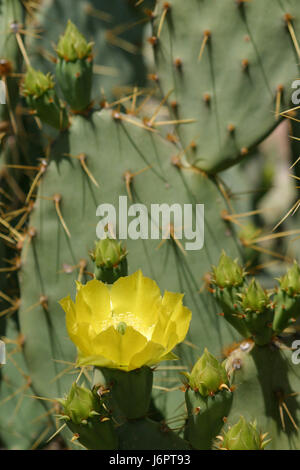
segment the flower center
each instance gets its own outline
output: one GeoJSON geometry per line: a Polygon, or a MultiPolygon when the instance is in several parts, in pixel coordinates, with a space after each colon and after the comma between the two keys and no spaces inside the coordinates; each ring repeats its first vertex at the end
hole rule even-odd
{"type": "Polygon", "coordinates": [[[119,322],[116,328],[116,330],[117,330],[119,334],[124,335],[126,331],[127,326],[125,322],[119,322]]]}

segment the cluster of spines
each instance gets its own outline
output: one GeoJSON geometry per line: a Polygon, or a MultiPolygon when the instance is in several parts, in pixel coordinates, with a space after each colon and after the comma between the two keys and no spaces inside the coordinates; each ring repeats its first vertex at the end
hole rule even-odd
{"type": "Polygon", "coordinates": [[[219,264],[213,270],[211,277],[212,284],[211,291],[215,296],[220,305],[223,310],[221,314],[227,320],[235,327],[240,334],[246,338],[251,338],[259,345],[264,345],[269,344],[290,325],[294,323],[299,316],[299,279],[300,269],[298,264],[295,260],[293,265],[282,278],[278,279],[280,285],[271,290],[267,291],[262,288],[258,281],[253,278],[249,284],[247,281],[247,272],[237,261],[229,258],[224,251],[220,257],[219,264]]]}

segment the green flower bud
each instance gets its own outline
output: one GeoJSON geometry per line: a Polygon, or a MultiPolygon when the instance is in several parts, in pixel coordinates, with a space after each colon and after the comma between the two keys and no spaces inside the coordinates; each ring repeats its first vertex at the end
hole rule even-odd
{"type": "Polygon", "coordinates": [[[233,394],[228,386],[229,383],[227,373],[225,369],[225,364],[220,364],[214,356],[205,349],[203,354],[194,367],[190,375],[185,374],[189,382],[185,394],[185,398],[188,415],[185,431],[185,437],[194,449],[207,450],[211,448],[214,438],[221,430],[224,423],[224,418],[229,414],[232,404],[233,394]]]}
{"type": "Polygon", "coordinates": [[[81,444],[88,449],[93,450],[109,450],[116,449],[118,445],[118,438],[112,420],[108,415],[107,407],[104,408],[104,401],[97,392],[97,386],[92,391],[84,387],[79,386],[74,382],[68,396],[64,399],[59,399],[58,402],[62,405],[63,413],[60,418],[65,419],[68,427],[76,436],[81,444]]]}
{"type": "Polygon", "coordinates": [[[114,283],[119,277],[128,275],[127,262],[127,251],[123,244],[115,239],[112,239],[108,237],[95,243],[95,247],[94,251],[90,253],[90,255],[95,265],[95,277],[103,282],[110,284],[114,283]]]}
{"type": "Polygon", "coordinates": [[[269,297],[258,282],[253,278],[249,286],[243,291],[245,292],[241,294],[242,298],[242,306],[245,312],[251,311],[252,312],[261,313],[265,310],[269,303],[269,297]]]}
{"type": "Polygon", "coordinates": [[[217,286],[221,288],[239,286],[243,283],[244,278],[245,274],[243,268],[238,265],[237,261],[232,259],[223,251],[221,256],[217,267],[213,267],[213,280],[217,286]]]}
{"type": "Polygon", "coordinates": [[[54,88],[54,81],[49,72],[47,75],[46,75],[40,71],[36,70],[31,67],[29,67],[26,74],[23,87],[23,91],[25,95],[29,95],[38,98],[42,95],[49,90],[54,88]]]}
{"type": "Polygon", "coordinates": [[[65,31],[64,35],[62,35],[58,43],[56,50],[59,57],[67,61],[75,61],[78,59],[83,59],[88,57],[91,55],[93,43],[88,43],[84,37],[79,31],[75,25],[69,20],[65,31]]]}
{"type": "Polygon", "coordinates": [[[224,365],[218,362],[218,360],[205,348],[203,355],[199,359],[194,366],[191,373],[188,377],[190,387],[195,390],[198,390],[201,395],[205,397],[213,394],[219,391],[222,385],[228,385],[228,379],[226,371],[224,365]]]}
{"type": "Polygon", "coordinates": [[[79,386],[74,382],[68,396],[64,399],[58,400],[63,407],[64,415],[68,420],[68,418],[75,424],[80,424],[88,420],[88,418],[92,417],[100,413],[101,407],[100,399],[98,395],[92,391],[84,387],[79,386]]]}
{"type": "Polygon", "coordinates": [[[294,263],[292,267],[287,271],[286,275],[279,279],[279,281],[281,289],[285,290],[288,294],[292,296],[300,294],[300,268],[297,262],[295,260],[294,263]]]}
{"type": "Polygon", "coordinates": [[[92,255],[96,266],[98,267],[102,266],[109,267],[113,267],[118,265],[127,254],[126,248],[121,245],[123,244],[115,239],[112,239],[107,237],[107,238],[98,241],[95,245],[95,249],[92,255]]]}
{"type": "Polygon", "coordinates": [[[243,289],[242,293],[239,293],[241,310],[244,317],[245,324],[249,333],[253,338],[256,344],[261,345],[269,344],[273,336],[272,323],[274,315],[269,298],[269,296],[263,289],[258,282],[253,279],[248,287],[243,289]]]}
{"type": "Polygon", "coordinates": [[[23,93],[26,98],[27,103],[30,108],[34,109],[41,120],[47,124],[57,129],[62,130],[66,129],[69,124],[67,113],[65,108],[60,102],[54,89],[54,82],[50,74],[45,75],[42,72],[29,67],[25,76],[23,87],[23,93]]]}
{"type": "Polygon", "coordinates": [[[260,434],[256,428],[256,423],[247,423],[244,417],[241,417],[239,421],[227,431],[224,436],[222,446],[223,449],[232,450],[262,450],[270,441],[263,442],[263,438],[260,434]]]}
{"type": "Polygon", "coordinates": [[[69,20],[65,33],[60,39],[57,48],[58,58],[56,66],[56,72],[57,80],[62,91],[65,99],[74,113],[85,113],[91,108],[91,96],[93,68],[92,43],[88,43],[82,34],[81,34],[73,23],[69,20]]]}

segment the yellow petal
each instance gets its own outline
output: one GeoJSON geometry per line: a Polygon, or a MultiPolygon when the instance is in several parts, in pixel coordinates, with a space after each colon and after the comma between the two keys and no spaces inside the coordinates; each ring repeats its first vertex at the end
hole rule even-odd
{"type": "Polygon", "coordinates": [[[159,362],[173,360],[177,360],[179,359],[177,355],[172,352],[169,352],[163,356],[161,356],[161,357],[159,361],[159,362]]]}
{"type": "Polygon", "coordinates": [[[65,312],[66,314],[66,325],[69,332],[73,331],[76,327],[76,312],[75,305],[70,296],[69,294],[68,296],[60,300],[59,303],[65,312]]]}
{"type": "Polygon", "coordinates": [[[89,323],[79,323],[81,324],[76,323],[75,326],[69,329],[67,325],[69,335],[71,339],[80,351],[85,355],[89,355],[91,350],[91,342],[95,335],[94,331],[89,323]]]}
{"type": "Polygon", "coordinates": [[[114,367],[127,370],[133,356],[147,346],[147,339],[141,334],[133,328],[129,326],[126,327],[124,334],[120,334],[112,325],[107,330],[103,331],[92,340],[89,346],[89,355],[95,356],[99,356],[99,361],[96,365],[101,366],[103,358],[107,361],[109,361],[114,364],[114,367]]]}
{"type": "Polygon", "coordinates": [[[164,346],[165,354],[171,351],[179,341],[177,333],[177,328],[175,323],[167,320],[169,319],[165,316],[162,316],[158,321],[153,332],[152,341],[158,342],[164,346]]]}
{"type": "Polygon", "coordinates": [[[78,355],[76,365],[76,367],[81,367],[90,365],[100,367],[116,368],[116,364],[110,360],[102,356],[95,356],[89,355],[91,356],[85,356],[79,349],[78,351],[78,355]]]}
{"type": "Polygon", "coordinates": [[[131,313],[133,314],[144,322],[145,326],[149,327],[155,323],[159,314],[161,302],[161,295],[160,290],[156,283],[149,278],[143,276],[141,269],[135,273],[129,276],[118,279],[113,285],[111,289],[111,297],[114,313],[119,314],[131,313]]]}
{"type": "Polygon", "coordinates": [[[156,343],[150,340],[145,347],[139,352],[133,356],[130,363],[129,370],[133,370],[141,367],[145,365],[151,366],[157,364],[161,359],[165,352],[163,345],[156,343]]]}
{"type": "Polygon", "coordinates": [[[162,306],[163,306],[160,318],[157,322],[152,337],[153,341],[163,344],[167,353],[171,351],[178,343],[182,342],[186,335],[188,330],[191,318],[191,313],[189,309],[183,306],[182,301],[183,295],[166,291],[162,300],[162,306]]]}
{"type": "Polygon", "coordinates": [[[182,342],[186,336],[188,331],[192,315],[191,311],[187,307],[183,306],[182,300],[183,298],[183,294],[179,294],[166,291],[163,298],[162,303],[167,312],[171,322],[175,322],[178,339],[178,342],[182,342]]]}
{"type": "Polygon", "coordinates": [[[83,285],[80,281],[76,280],[75,281],[76,286],[76,290],[78,293],[80,289],[84,287],[84,283],[83,285]]]}
{"type": "Polygon", "coordinates": [[[76,317],[78,322],[81,323],[89,322],[96,332],[99,333],[103,326],[103,322],[107,322],[111,317],[111,309],[109,289],[105,284],[100,281],[94,279],[94,280],[88,282],[84,285],[77,284],[76,307],[76,317]]]}

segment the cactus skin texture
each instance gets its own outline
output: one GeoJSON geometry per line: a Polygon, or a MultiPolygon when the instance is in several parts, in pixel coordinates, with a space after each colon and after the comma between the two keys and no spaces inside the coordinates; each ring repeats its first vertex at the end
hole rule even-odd
{"type": "Polygon", "coordinates": [[[270,0],[251,2],[228,0],[221,1],[215,0],[191,0],[187,4],[179,0],[167,2],[159,1],[154,22],[153,35],[156,39],[154,49],[158,79],[165,95],[174,90],[169,99],[170,107],[177,119],[192,119],[196,122],[180,127],[178,133],[184,149],[190,147],[188,151],[189,161],[203,170],[213,173],[229,166],[244,158],[276,125],[275,106],[277,93],[281,94],[281,110],[289,108],[291,92],[291,80],[298,77],[297,56],[288,27],[292,23],[295,34],[299,37],[300,27],[300,20],[297,0],[292,0],[286,5],[270,0]],[[165,21],[160,29],[161,17],[165,13],[165,21]],[[190,145],[193,140],[196,144],[196,149],[190,145]],[[279,59],[282,67],[277,67],[279,59]],[[270,50],[270,43],[275,49],[270,50]]]}
{"type": "MultiPolygon", "coordinates": [[[[32,385],[28,369],[23,354],[23,346],[24,340],[20,334],[14,320],[10,319],[6,321],[5,331],[0,331],[9,341],[6,346],[6,353],[7,361],[6,365],[0,366],[0,394],[1,398],[0,407],[0,433],[2,445],[12,450],[33,449],[37,448],[51,435],[52,423],[51,419],[47,415],[47,409],[42,401],[34,400],[35,391],[32,385]]],[[[0,327],[4,324],[1,321],[0,327]]]]}
{"type": "Polygon", "coordinates": [[[213,396],[203,397],[198,393],[188,390],[185,397],[187,406],[188,416],[185,437],[191,444],[194,449],[203,450],[210,450],[212,447],[213,441],[224,425],[224,419],[229,414],[233,398],[231,391],[223,391],[213,396]]]}
{"type": "Polygon", "coordinates": [[[119,428],[119,447],[122,450],[186,450],[190,449],[189,444],[178,437],[176,433],[170,430],[167,425],[152,421],[148,418],[131,422],[129,421],[119,428]],[[145,437],[142,440],[138,437],[142,435],[145,437]]]}
{"type": "Polygon", "coordinates": [[[142,368],[128,372],[126,372],[114,369],[102,368],[101,371],[110,390],[111,404],[109,405],[113,408],[119,408],[121,418],[132,419],[139,419],[147,416],[150,404],[153,381],[153,371],[148,367],[142,367],[142,368]]]}

